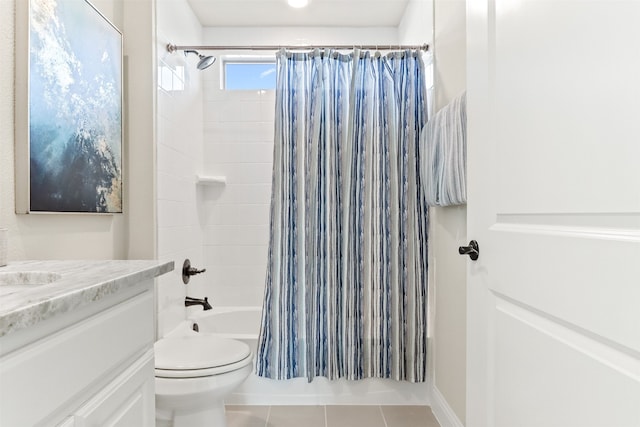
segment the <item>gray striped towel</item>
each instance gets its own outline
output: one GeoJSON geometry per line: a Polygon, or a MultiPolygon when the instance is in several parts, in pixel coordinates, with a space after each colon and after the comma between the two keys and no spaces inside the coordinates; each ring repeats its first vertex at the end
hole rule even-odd
{"type": "Polygon", "coordinates": [[[427,204],[431,206],[446,206],[466,204],[466,91],[440,110],[429,120],[422,130],[419,148],[419,167],[427,204]]]}

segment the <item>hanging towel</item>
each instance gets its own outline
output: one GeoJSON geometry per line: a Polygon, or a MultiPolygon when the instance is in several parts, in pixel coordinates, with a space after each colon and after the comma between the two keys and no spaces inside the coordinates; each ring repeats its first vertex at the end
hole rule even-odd
{"type": "Polygon", "coordinates": [[[440,110],[429,120],[422,130],[419,148],[419,167],[427,204],[431,206],[445,206],[466,204],[466,91],[440,110]]]}

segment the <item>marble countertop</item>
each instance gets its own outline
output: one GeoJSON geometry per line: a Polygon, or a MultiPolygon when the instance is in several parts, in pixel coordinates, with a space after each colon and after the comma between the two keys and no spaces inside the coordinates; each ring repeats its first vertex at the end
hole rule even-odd
{"type": "Polygon", "coordinates": [[[43,272],[60,274],[61,278],[52,283],[41,285],[25,285],[23,289],[3,294],[0,298],[0,337],[19,330],[27,328],[61,313],[68,312],[114,294],[140,282],[166,273],[174,269],[174,262],[136,260],[109,260],[105,261],[25,261],[13,262],[0,268],[0,273],[11,272],[43,272]]]}

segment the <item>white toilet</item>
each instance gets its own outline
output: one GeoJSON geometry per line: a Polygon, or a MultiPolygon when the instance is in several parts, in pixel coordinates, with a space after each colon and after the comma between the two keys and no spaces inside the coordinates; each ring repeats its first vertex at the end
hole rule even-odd
{"type": "Polygon", "coordinates": [[[216,337],[209,334],[201,334],[189,331],[185,336],[169,337],[161,339],[155,343],[156,426],[193,427],[225,427],[224,398],[245,380],[252,370],[252,355],[248,345],[240,341],[216,337]]]}

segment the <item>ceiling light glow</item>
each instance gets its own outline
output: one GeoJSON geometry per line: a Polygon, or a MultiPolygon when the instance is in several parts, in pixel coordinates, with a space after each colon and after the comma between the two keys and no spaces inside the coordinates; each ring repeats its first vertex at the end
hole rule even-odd
{"type": "Polygon", "coordinates": [[[296,8],[301,8],[305,7],[309,4],[309,0],[287,0],[289,5],[290,6],[296,8]]]}

